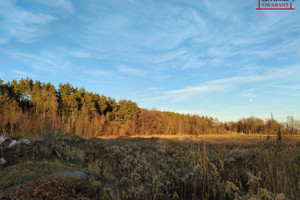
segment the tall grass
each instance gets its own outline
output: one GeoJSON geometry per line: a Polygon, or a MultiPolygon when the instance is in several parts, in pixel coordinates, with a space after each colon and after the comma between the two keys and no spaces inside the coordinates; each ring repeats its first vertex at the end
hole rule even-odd
{"type": "MultiPolygon", "coordinates": [[[[231,199],[300,199],[300,146],[298,142],[288,139],[277,140],[273,138],[267,140],[243,137],[201,138],[197,140],[181,140],[157,138],[133,138],[111,139],[86,139],[73,135],[58,135],[47,142],[43,141],[34,143],[35,147],[31,147],[30,153],[35,155],[35,160],[47,160],[47,151],[43,153],[44,157],[38,155],[41,149],[54,149],[62,154],[61,162],[65,165],[74,166],[88,172],[92,178],[92,185],[96,191],[100,191],[111,199],[212,199],[226,200],[231,199]]],[[[53,159],[48,158],[49,162],[53,159]]]]}
{"type": "Polygon", "coordinates": [[[103,140],[98,139],[88,140],[65,137],[57,138],[55,143],[56,147],[68,155],[77,156],[82,162],[83,167],[87,167],[97,178],[107,185],[112,198],[119,199],[240,199],[262,198],[267,194],[270,199],[282,198],[293,199],[300,199],[299,187],[300,179],[300,145],[296,142],[286,139],[277,142],[275,138],[269,140],[253,138],[249,139],[225,137],[218,140],[207,138],[199,140],[173,140],[158,138],[130,138],[103,140]]]}

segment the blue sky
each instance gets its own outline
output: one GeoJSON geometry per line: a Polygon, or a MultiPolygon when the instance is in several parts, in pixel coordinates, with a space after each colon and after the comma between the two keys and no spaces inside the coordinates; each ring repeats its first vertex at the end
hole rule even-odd
{"type": "Polygon", "coordinates": [[[149,1],[145,0],[88,0],[84,1],[56,0],[0,0],[0,78],[6,81],[27,77],[56,85],[69,82],[74,86],[83,87],[90,91],[118,99],[128,99],[137,102],[140,107],[217,117],[222,121],[236,120],[243,117],[255,116],[266,120],[273,113],[275,119],[285,121],[287,115],[293,115],[296,119],[300,119],[300,9],[298,1],[294,2],[295,11],[256,11],[257,0],[242,1],[170,0],[149,1]]]}

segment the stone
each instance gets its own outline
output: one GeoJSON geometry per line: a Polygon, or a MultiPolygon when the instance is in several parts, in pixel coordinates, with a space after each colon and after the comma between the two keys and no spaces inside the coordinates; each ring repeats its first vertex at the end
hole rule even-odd
{"type": "Polygon", "coordinates": [[[88,174],[86,172],[82,171],[59,171],[61,172],[56,172],[50,175],[50,176],[59,177],[70,177],[80,179],[86,179],[84,180],[88,179],[88,174]]]}
{"type": "Polygon", "coordinates": [[[16,140],[12,140],[11,143],[6,147],[9,148],[10,148],[16,145],[17,144],[18,144],[20,143],[16,140]]]}
{"type": "Polygon", "coordinates": [[[0,161],[0,166],[6,164],[8,162],[3,158],[1,158],[0,161]]]}
{"type": "Polygon", "coordinates": [[[5,135],[1,135],[0,138],[0,145],[7,140],[8,140],[7,136],[5,135]]]}
{"type": "Polygon", "coordinates": [[[21,139],[17,142],[21,143],[28,144],[26,145],[30,144],[30,140],[23,138],[21,139]]]}
{"type": "Polygon", "coordinates": [[[59,158],[60,158],[61,160],[62,156],[58,151],[53,149],[53,153],[59,158]]]}

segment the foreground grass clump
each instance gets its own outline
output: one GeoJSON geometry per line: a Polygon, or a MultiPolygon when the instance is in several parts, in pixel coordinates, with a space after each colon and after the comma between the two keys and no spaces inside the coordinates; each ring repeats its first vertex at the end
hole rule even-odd
{"type": "Polygon", "coordinates": [[[75,135],[51,135],[39,142],[40,147],[31,149],[50,149],[48,157],[37,156],[31,161],[24,161],[16,163],[1,170],[0,175],[4,177],[0,185],[3,191],[12,186],[31,178],[36,179],[41,175],[46,176],[55,171],[66,170],[85,170],[89,175],[88,180],[79,180],[84,187],[84,192],[96,194],[96,199],[222,199],[300,199],[300,145],[296,142],[289,140],[276,141],[271,139],[267,140],[254,140],[241,141],[230,138],[224,138],[220,141],[210,139],[194,141],[184,141],[155,138],[129,138],[104,140],[100,139],[84,139],[75,135]],[[38,169],[40,163],[55,164],[53,170],[38,169]],[[34,175],[28,174],[20,177],[21,172],[31,167],[34,175]],[[10,181],[9,172],[19,178],[10,181]],[[59,152],[60,158],[51,157],[52,153],[59,152]]]}
{"type": "Polygon", "coordinates": [[[46,176],[57,171],[68,169],[70,169],[69,167],[65,166],[61,163],[58,161],[48,162],[50,161],[34,161],[36,162],[30,161],[23,161],[19,163],[5,168],[0,170],[0,186],[3,188],[7,188],[16,185],[21,184],[27,181],[39,178],[43,176],[46,176]]]}

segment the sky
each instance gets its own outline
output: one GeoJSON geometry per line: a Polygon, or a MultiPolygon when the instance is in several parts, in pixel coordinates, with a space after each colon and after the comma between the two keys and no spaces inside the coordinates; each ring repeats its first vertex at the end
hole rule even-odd
{"type": "Polygon", "coordinates": [[[294,11],[266,11],[256,10],[257,0],[240,1],[208,0],[80,0],[0,0],[0,78],[6,82],[27,77],[44,82],[50,82],[57,87],[59,83],[69,83],[76,87],[83,87],[88,91],[109,96],[117,100],[124,99],[135,101],[142,108],[212,116],[222,121],[229,121],[252,116],[264,119],[270,118],[272,112],[275,119],[284,122],[287,115],[293,115],[296,119],[300,120],[300,1],[293,2],[294,11]]]}

